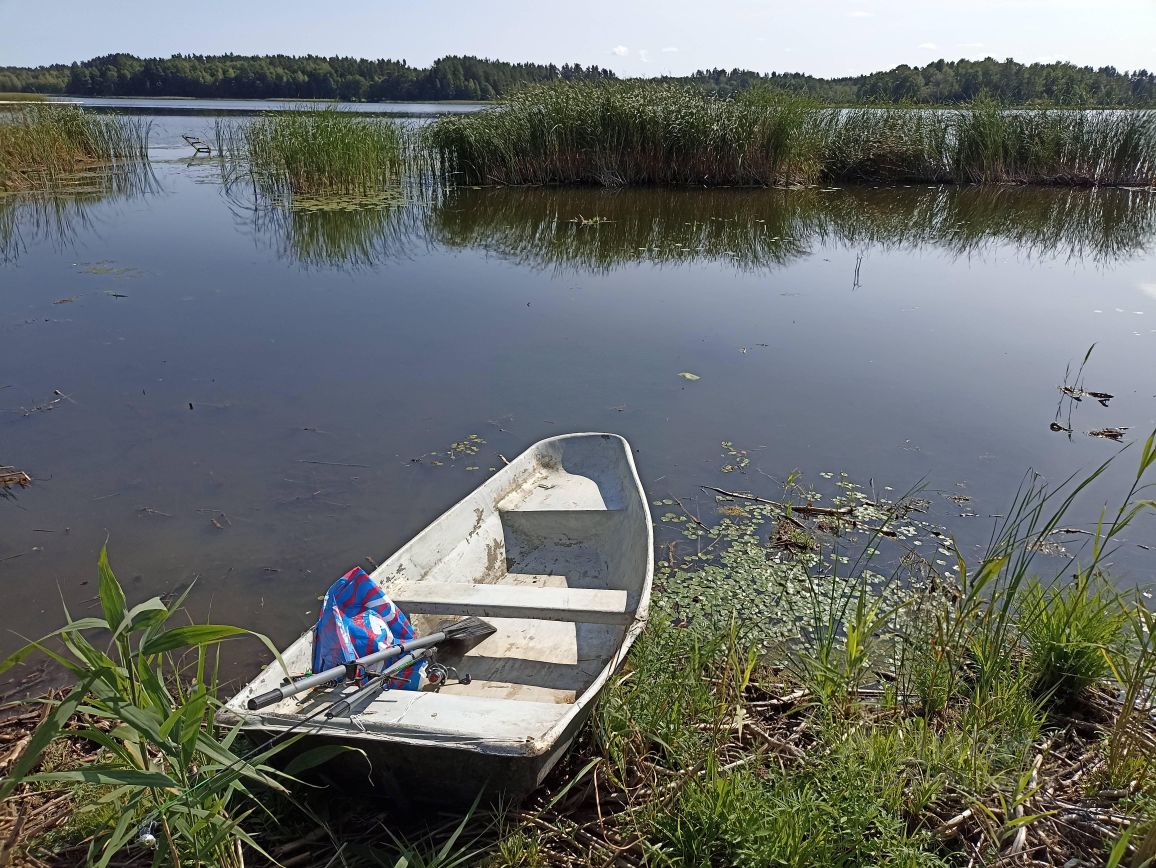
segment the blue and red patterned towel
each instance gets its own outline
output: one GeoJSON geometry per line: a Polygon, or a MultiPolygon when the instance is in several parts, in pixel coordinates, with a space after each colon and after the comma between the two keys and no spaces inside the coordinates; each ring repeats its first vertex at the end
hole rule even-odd
{"type": "MultiPolygon", "coordinates": [[[[385,594],[363,569],[357,567],[345,574],[327,592],[314,635],[312,669],[314,673],[349,663],[356,659],[414,638],[414,630],[408,618],[385,594]]],[[[423,661],[399,672],[391,684],[392,689],[417,690],[420,684],[423,661]]]]}

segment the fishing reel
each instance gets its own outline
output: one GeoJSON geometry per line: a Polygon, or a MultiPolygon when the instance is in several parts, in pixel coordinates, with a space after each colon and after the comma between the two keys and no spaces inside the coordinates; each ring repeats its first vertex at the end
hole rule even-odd
{"type": "Polygon", "coordinates": [[[145,821],[138,829],[137,843],[149,849],[155,849],[158,843],[155,834],[155,823],[151,821],[145,821]]]}
{"type": "Polygon", "coordinates": [[[459,684],[464,685],[470,684],[472,680],[471,676],[467,673],[459,675],[456,668],[444,664],[436,660],[430,660],[425,669],[426,689],[436,692],[452,678],[459,684]]]}

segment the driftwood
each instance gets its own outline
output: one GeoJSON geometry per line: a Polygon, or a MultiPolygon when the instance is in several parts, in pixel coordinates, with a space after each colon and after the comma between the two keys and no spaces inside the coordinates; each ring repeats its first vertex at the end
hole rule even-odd
{"type": "Polygon", "coordinates": [[[31,484],[32,480],[28,474],[13,467],[7,466],[0,466],[0,493],[6,492],[10,488],[18,486],[24,488],[31,484]]]}
{"type": "Polygon", "coordinates": [[[1123,439],[1128,428],[1124,427],[1119,428],[1113,427],[1108,427],[1088,432],[1089,436],[1119,441],[1123,439]]]}

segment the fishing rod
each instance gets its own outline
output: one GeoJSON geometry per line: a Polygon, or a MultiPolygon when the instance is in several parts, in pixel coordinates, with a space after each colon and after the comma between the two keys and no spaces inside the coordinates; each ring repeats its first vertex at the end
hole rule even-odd
{"type": "Polygon", "coordinates": [[[339,680],[356,680],[358,668],[371,666],[407,654],[411,651],[430,648],[449,642],[460,642],[468,640],[476,644],[496,632],[496,628],[481,619],[471,616],[448,625],[443,625],[439,631],[426,636],[398,644],[315,674],[300,678],[248,700],[247,709],[256,711],[308,690],[339,680]]]}
{"type": "MultiPolygon", "coordinates": [[[[324,716],[328,720],[337,717],[352,716],[356,708],[372,698],[377,693],[386,688],[389,681],[395,680],[394,676],[406,668],[422,660],[434,656],[438,649],[434,647],[426,647],[408,653],[376,675],[367,683],[328,706],[324,716]]],[[[440,684],[442,680],[440,674],[434,683],[440,684]]],[[[463,678],[463,683],[469,683],[469,675],[463,678]]]]}

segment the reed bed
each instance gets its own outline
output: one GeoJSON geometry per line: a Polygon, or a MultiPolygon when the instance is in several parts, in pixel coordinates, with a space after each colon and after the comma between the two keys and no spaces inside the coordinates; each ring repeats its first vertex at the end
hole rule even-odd
{"type": "Polygon", "coordinates": [[[585,84],[532,86],[502,101],[498,109],[439,119],[427,129],[427,142],[441,158],[443,167],[469,183],[527,184],[570,183],[615,186],[646,184],[770,185],[815,181],[818,177],[817,142],[809,137],[815,115],[799,103],[789,102],[777,105],[720,101],[673,85],[610,84],[606,86],[585,84]]]}
{"type": "Polygon", "coordinates": [[[398,197],[406,163],[414,158],[406,130],[397,122],[333,108],[276,113],[241,122],[219,121],[215,132],[223,172],[230,187],[241,181],[249,184],[261,200],[290,203],[297,197],[345,196],[351,206],[361,203],[388,202],[398,197]]]}
{"type": "Polygon", "coordinates": [[[1156,182],[1156,111],[1005,110],[987,100],[963,108],[925,109],[902,107],[830,109],[790,97],[758,91],[735,100],[720,100],[673,85],[635,82],[563,82],[526,88],[503,100],[495,110],[437,119],[424,136],[448,177],[469,184],[535,185],[539,184],[745,186],[810,185],[834,181],[1104,185],[1150,185],[1156,182]]]}
{"type": "Polygon", "coordinates": [[[79,171],[97,166],[117,166],[147,161],[149,124],[137,118],[89,113],[76,106],[45,104],[28,104],[0,116],[0,192],[49,192],[76,182],[79,171]]]}

